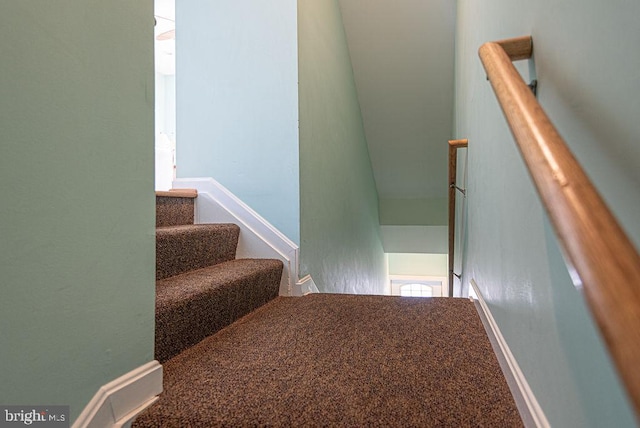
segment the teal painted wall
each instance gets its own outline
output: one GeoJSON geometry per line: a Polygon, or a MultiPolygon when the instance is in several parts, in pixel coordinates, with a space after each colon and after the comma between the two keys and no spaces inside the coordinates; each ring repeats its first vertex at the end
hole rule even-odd
{"type": "Polygon", "coordinates": [[[429,198],[427,199],[380,199],[379,203],[380,221],[380,225],[423,225],[428,226],[448,224],[448,198],[429,198]]]}
{"type": "Polygon", "coordinates": [[[101,386],[153,359],[154,295],[153,91],[153,10],[152,1],[59,0],[55,2],[24,0],[3,2],[0,17],[0,147],[0,200],[0,292],[0,403],[21,405],[50,404],[70,405],[74,420],[101,386]]]}
{"type": "Polygon", "coordinates": [[[573,427],[635,426],[628,403],[580,292],[572,285],[551,227],[518,154],[477,55],[478,46],[487,41],[530,34],[534,39],[534,60],[522,62],[519,67],[525,78],[538,77],[539,100],[636,245],[640,245],[640,224],[637,216],[640,211],[640,101],[636,93],[640,83],[640,32],[637,25],[640,3],[623,0],[587,1],[466,0],[458,2],[456,69],[456,138],[469,138],[468,163],[468,238],[463,281],[474,279],[478,284],[511,348],[552,426],[573,427]]]}
{"type": "Polygon", "coordinates": [[[176,2],[176,44],[177,138],[177,177],[212,177],[221,183],[296,243],[300,242],[299,213],[297,42],[296,0],[279,0],[266,2],[258,0],[225,1],[214,0],[205,2],[176,2]]]}
{"type": "Polygon", "coordinates": [[[366,142],[340,10],[336,0],[298,0],[300,132],[300,161],[301,269],[303,274],[310,273],[322,292],[384,294],[386,275],[385,261],[381,243],[378,213],[378,200],[366,142]]]}
{"type": "Polygon", "coordinates": [[[447,254],[423,254],[401,253],[388,253],[389,275],[406,275],[425,276],[446,277],[448,274],[447,254]]]}

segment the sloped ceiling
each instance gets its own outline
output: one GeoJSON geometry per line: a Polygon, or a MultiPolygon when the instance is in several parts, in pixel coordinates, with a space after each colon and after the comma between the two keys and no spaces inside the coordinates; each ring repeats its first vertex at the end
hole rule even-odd
{"type": "Polygon", "coordinates": [[[426,199],[443,205],[447,192],[447,140],[451,138],[453,119],[455,2],[451,0],[339,0],[353,68],[378,193],[381,200],[426,199]]]}

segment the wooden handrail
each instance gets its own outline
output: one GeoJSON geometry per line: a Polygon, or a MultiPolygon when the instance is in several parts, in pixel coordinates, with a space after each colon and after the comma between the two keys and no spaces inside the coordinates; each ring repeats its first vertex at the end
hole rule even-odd
{"type": "Polygon", "coordinates": [[[458,140],[448,140],[449,150],[449,197],[449,218],[448,222],[449,254],[448,260],[449,270],[449,289],[448,293],[449,297],[453,297],[454,256],[455,228],[455,195],[457,183],[456,184],[457,161],[457,149],[467,147],[468,143],[468,139],[460,139],[458,140]]]}
{"type": "Polygon", "coordinates": [[[599,328],[635,409],[636,415],[640,417],[640,299],[640,256],[575,158],[513,65],[511,60],[529,58],[533,50],[530,36],[521,38],[483,44],[479,52],[484,67],[509,126],[562,246],[569,270],[576,286],[584,290],[587,302],[599,328]],[[524,55],[522,46],[530,45],[528,57],[524,55]]]}

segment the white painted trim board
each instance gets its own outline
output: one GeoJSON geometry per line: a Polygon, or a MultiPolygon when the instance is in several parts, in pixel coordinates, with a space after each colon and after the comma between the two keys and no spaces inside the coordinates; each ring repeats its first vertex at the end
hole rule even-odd
{"type": "Polygon", "coordinates": [[[236,256],[240,258],[271,258],[281,260],[284,265],[279,294],[285,296],[299,296],[319,291],[310,277],[299,278],[299,247],[266,220],[213,178],[184,178],[176,179],[173,183],[173,188],[195,188],[198,192],[196,203],[195,223],[218,223],[225,222],[237,224],[241,230],[236,256]]]}
{"type": "Polygon", "coordinates": [[[310,274],[306,276],[297,281],[296,286],[294,290],[293,296],[303,296],[309,294],[316,293],[320,293],[310,274]]]}
{"type": "Polygon", "coordinates": [[[71,428],[113,427],[117,428],[127,426],[141,412],[158,399],[158,395],[162,392],[162,366],[155,360],[137,368],[102,386],[87,405],[73,424],[71,428]]]}
{"type": "Polygon", "coordinates": [[[517,406],[524,423],[526,427],[532,427],[547,428],[551,426],[530,387],[527,381],[498,326],[474,279],[470,279],[470,284],[477,298],[474,302],[486,331],[504,374],[517,406]]]}

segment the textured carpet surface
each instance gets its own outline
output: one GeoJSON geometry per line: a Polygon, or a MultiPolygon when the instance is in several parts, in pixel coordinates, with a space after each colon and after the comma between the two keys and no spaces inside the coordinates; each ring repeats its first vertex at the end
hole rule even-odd
{"type": "Polygon", "coordinates": [[[198,224],[196,225],[185,225],[156,228],[156,279],[162,279],[234,259],[240,231],[239,226],[232,224],[198,224]]]}
{"type": "Polygon", "coordinates": [[[156,288],[156,317],[155,358],[162,363],[205,338],[211,335],[262,305],[278,296],[280,281],[284,264],[280,260],[260,259],[238,259],[157,281],[156,288]]]}
{"type": "Polygon", "coordinates": [[[156,227],[161,227],[181,225],[192,224],[194,223],[194,198],[171,197],[157,196],[156,199],[156,227]]]}
{"type": "Polygon", "coordinates": [[[319,426],[369,427],[382,426],[405,427],[522,427],[517,410],[473,303],[466,299],[385,297],[317,294],[299,298],[279,297],[164,364],[164,391],[159,400],[135,421],[134,427],[310,427],[319,426]]]}

